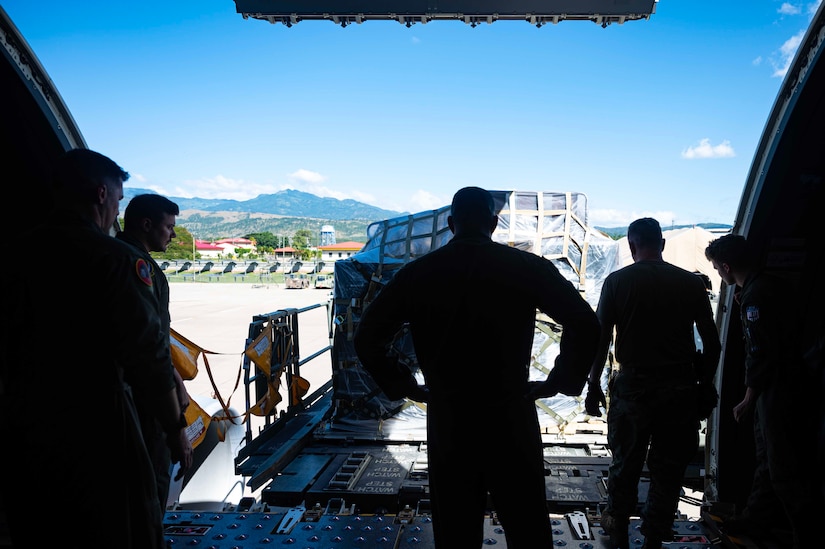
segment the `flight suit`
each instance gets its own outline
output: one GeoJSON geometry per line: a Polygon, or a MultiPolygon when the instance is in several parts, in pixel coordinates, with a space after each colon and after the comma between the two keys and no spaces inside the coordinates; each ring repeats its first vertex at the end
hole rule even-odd
{"type": "Polygon", "coordinates": [[[80,545],[131,548],[163,547],[162,523],[154,477],[132,399],[132,391],[142,390],[158,400],[174,386],[168,343],[157,314],[157,301],[151,287],[135,268],[139,255],[129,246],[104,233],[98,226],[71,213],[52,213],[45,225],[33,228],[29,235],[33,242],[55,242],[49,265],[3,275],[9,286],[3,311],[1,409],[5,418],[0,431],[3,440],[13,442],[15,451],[0,452],[1,490],[7,505],[14,547],[43,546],[45,533],[31,531],[32,511],[51,507],[59,510],[49,514],[49,532],[70,537],[80,545]],[[132,384],[123,382],[128,373],[132,384]]]}
{"type": "MultiPolygon", "coordinates": [[[[144,438],[155,472],[159,502],[162,510],[165,510],[170,487],[172,462],[169,448],[166,441],[166,434],[161,424],[153,414],[151,406],[138,394],[135,398],[138,413],[144,438]]],[[[116,234],[116,238],[132,246],[139,257],[136,261],[136,269],[142,269],[141,276],[149,280],[158,305],[157,310],[161,323],[161,328],[169,339],[171,320],[169,310],[169,285],[166,277],[155,260],[144,248],[142,243],[122,231],[116,234]]]]}
{"type": "Polygon", "coordinates": [[[778,277],[757,271],[748,276],[737,294],[746,348],[745,371],[745,384],[758,394],[753,419],[756,465],[752,487],[743,515],[748,519],[765,524],[775,521],[776,501],[780,501],[794,532],[794,547],[814,547],[816,538],[810,513],[816,506],[817,479],[808,474],[816,452],[815,434],[819,431],[813,420],[817,416],[815,407],[821,396],[813,393],[812,388],[817,386],[803,365],[796,329],[795,298],[789,290],[792,286],[778,277]]]}
{"type": "Polygon", "coordinates": [[[477,236],[462,236],[402,267],[364,309],[353,340],[361,363],[391,400],[415,394],[417,383],[410,369],[386,354],[386,347],[408,322],[416,357],[429,390],[427,405],[427,433],[430,495],[436,547],[479,548],[483,539],[483,521],[489,494],[511,549],[552,546],[552,534],[547,508],[541,435],[534,401],[526,397],[529,387],[528,370],[538,308],[563,326],[560,353],[550,374],[564,394],[579,395],[584,385],[599,333],[594,311],[548,259],[477,236]]]}

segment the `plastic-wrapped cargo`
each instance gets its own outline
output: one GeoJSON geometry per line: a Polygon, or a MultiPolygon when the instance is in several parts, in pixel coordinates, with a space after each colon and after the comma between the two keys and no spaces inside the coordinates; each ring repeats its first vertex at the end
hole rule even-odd
{"type": "MultiPolygon", "coordinates": [[[[371,224],[367,230],[368,241],[357,255],[336,262],[334,272],[335,330],[333,348],[333,385],[335,406],[332,414],[338,426],[351,422],[355,424],[362,420],[406,417],[421,418],[420,408],[405,400],[391,401],[381,392],[368,373],[361,368],[352,344],[352,335],[364,308],[400,267],[406,263],[446,244],[453,237],[446,220],[451,209],[448,205],[440,208],[385,220],[371,224]]],[[[493,240],[541,255],[553,261],[559,270],[595,309],[604,278],[620,265],[619,246],[617,242],[587,225],[587,200],[584,194],[572,192],[492,191],[500,218],[493,240]]],[[[554,362],[558,349],[559,325],[540,314],[537,319],[532,364],[524,366],[531,369],[530,380],[543,380],[554,362]]],[[[559,396],[537,402],[543,425],[561,426],[576,419],[583,411],[583,398],[559,396]]],[[[416,360],[409,336],[403,332],[395,341],[400,357],[416,368],[416,360]]],[[[468,402],[468,413],[473,406],[468,402]]]]}

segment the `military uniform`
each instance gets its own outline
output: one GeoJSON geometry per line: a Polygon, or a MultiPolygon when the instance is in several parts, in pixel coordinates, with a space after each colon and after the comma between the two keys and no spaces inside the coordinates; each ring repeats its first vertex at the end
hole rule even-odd
{"type": "MultiPolygon", "coordinates": [[[[140,395],[136,395],[135,399],[145,442],[155,471],[159,501],[162,509],[165,510],[170,488],[172,462],[170,451],[166,441],[166,434],[162,425],[153,414],[151,408],[140,395]]],[[[141,278],[150,282],[158,304],[157,312],[161,321],[161,328],[169,339],[171,320],[169,310],[169,284],[165,275],[140,241],[121,231],[115,237],[132,246],[144,262],[136,265],[141,278]]]]}
{"type": "Polygon", "coordinates": [[[603,329],[602,344],[597,361],[604,361],[609,341],[606,335],[616,328],[615,356],[621,367],[611,387],[611,402],[607,417],[609,446],[613,455],[607,482],[607,513],[626,531],[629,517],[634,514],[638,503],[638,484],[646,460],[650,475],[648,495],[641,512],[643,536],[660,541],[672,539],[672,526],[679,499],[685,469],[698,451],[699,417],[694,366],[696,345],[694,331],[694,322],[701,336],[707,362],[714,364],[718,361],[720,346],[706,289],[701,279],[692,273],[660,260],[637,262],[612,273],[604,280],[597,312],[603,329]]]}
{"type": "Polygon", "coordinates": [[[483,518],[489,493],[505,533],[508,547],[515,549],[552,546],[552,533],[547,511],[542,445],[535,404],[528,394],[528,372],[537,308],[564,326],[560,354],[550,374],[564,394],[581,394],[598,336],[598,325],[593,310],[548,259],[493,242],[488,237],[456,236],[447,244],[410,263],[399,270],[364,311],[355,334],[354,345],[362,364],[391,400],[414,394],[416,381],[409,369],[386,355],[385,347],[408,321],[416,356],[430,393],[427,408],[429,482],[436,547],[481,547],[483,536],[483,518]]]}
{"type": "Polygon", "coordinates": [[[745,384],[758,394],[754,414],[754,438],[757,458],[752,488],[742,516],[755,524],[769,524],[775,521],[776,503],[781,503],[794,531],[794,547],[811,547],[816,545],[815,522],[810,519],[810,510],[818,506],[816,491],[817,483],[810,476],[805,466],[813,462],[817,444],[811,438],[819,431],[812,421],[816,416],[815,404],[822,396],[811,391],[816,385],[805,369],[796,335],[795,297],[787,290],[791,287],[787,282],[766,273],[756,272],[747,277],[737,295],[746,347],[745,384]]]}
{"type": "Polygon", "coordinates": [[[8,290],[3,309],[2,356],[2,439],[8,443],[2,454],[2,487],[15,547],[43,546],[45,532],[31,530],[33,512],[50,507],[48,531],[57,536],[68,536],[82,545],[145,549],[163,546],[162,522],[151,464],[139,428],[131,393],[141,391],[158,399],[174,387],[168,343],[157,314],[157,301],[150,284],[136,268],[141,258],[132,248],[108,235],[93,223],[70,213],[51,213],[48,223],[27,233],[33,243],[52,243],[48,264],[3,275],[8,290]],[[131,387],[122,380],[129,375],[131,387]]]}

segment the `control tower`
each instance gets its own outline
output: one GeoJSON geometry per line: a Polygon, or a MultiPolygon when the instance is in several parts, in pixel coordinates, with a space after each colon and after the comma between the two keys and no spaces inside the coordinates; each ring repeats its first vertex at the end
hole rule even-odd
{"type": "Polygon", "coordinates": [[[325,225],[321,227],[320,234],[320,246],[326,246],[336,244],[335,230],[332,225],[325,225]]]}

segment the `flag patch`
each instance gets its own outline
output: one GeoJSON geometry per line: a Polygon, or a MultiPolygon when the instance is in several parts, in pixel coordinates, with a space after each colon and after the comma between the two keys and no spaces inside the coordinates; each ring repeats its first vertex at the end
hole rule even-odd
{"type": "Polygon", "coordinates": [[[152,269],[146,260],[142,259],[137,259],[135,267],[138,277],[142,282],[148,286],[153,286],[152,275],[152,269]]]}

